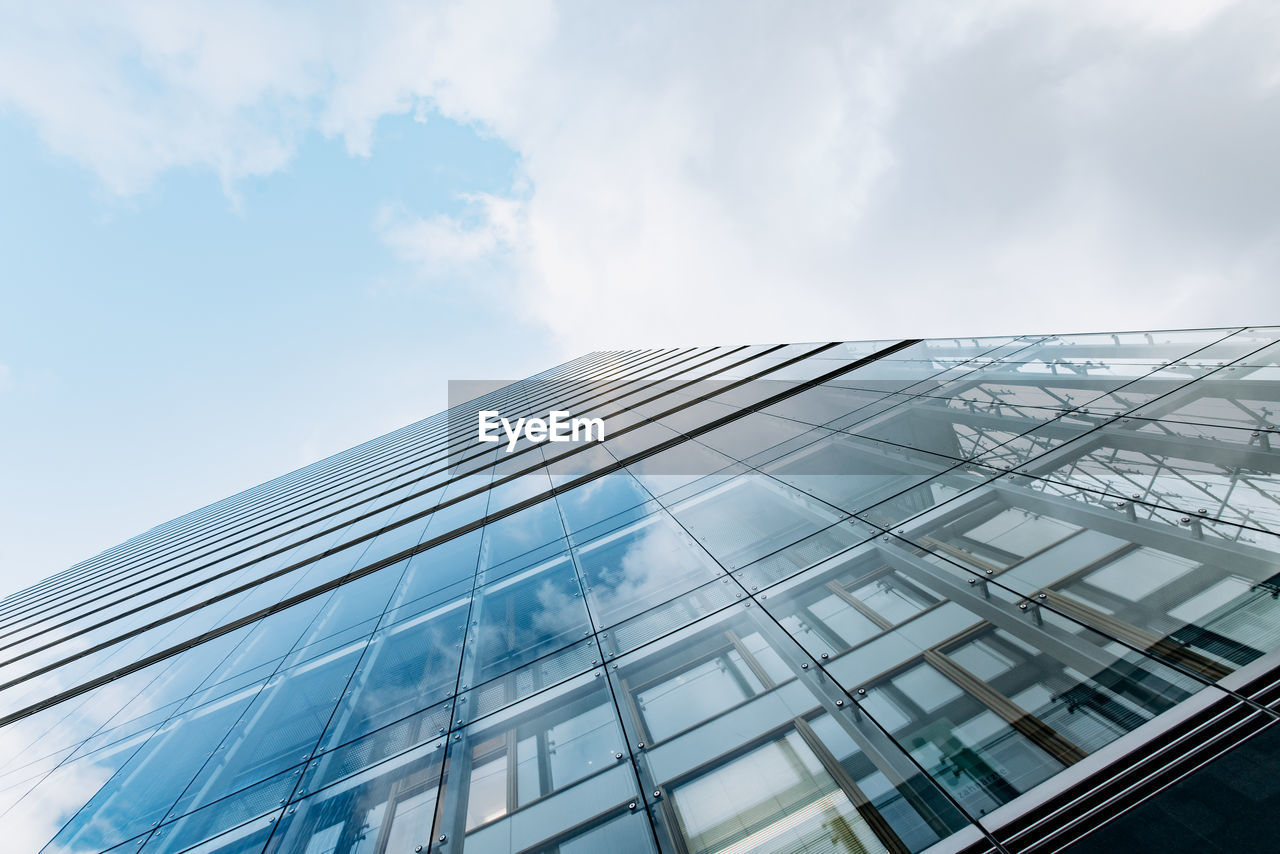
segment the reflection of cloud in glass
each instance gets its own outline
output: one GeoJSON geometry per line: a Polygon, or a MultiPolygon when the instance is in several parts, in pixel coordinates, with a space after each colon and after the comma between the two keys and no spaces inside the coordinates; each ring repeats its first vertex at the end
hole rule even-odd
{"type": "Polygon", "coordinates": [[[480,671],[478,679],[489,679],[501,671],[524,663],[563,645],[589,625],[585,605],[574,593],[578,590],[575,577],[566,560],[560,559],[552,569],[485,595],[482,618],[476,636],[480,671]]]}
{"type": "Polygon", "coordinates": [[[462,634],[459,621],[465,618],[455,609],[438,616],[426,623],[398,630],[375,639],[366,653],[360,667],[361,676],[343,702],[350,707],[350,714],[337,714],[334,719],[343,723],[340,739],[331,730],[324,740],[325,745],[331,745],[410,714],[453,693],[461,649],[457,646],[462,634]]]}
{"type": "Polygon", "coordinates": [[[611,485],[611,480],[619,477],[616,473],[595,478],[558,497],[559,502],[570,503],[587,504],[597,497],[604,489],[606,485],[611,485]]]}
{"type": "Polygon", "coordinates": [[[624,535],[625,539],[584,550],[584,564],[589,572],[593,598],[603,611],[602,618],[611,621],[630,616],[654,604],[672,597],[698,582],[682,583],[703,573],[707,566],[693,554],[675,531],[667,524],[651,521],[624,535]]]}
{"type": "MultiPolygon", "coordinates": [[[[114,769],[97,765],[87,760],[80,760],[61,767],[3,817],[5,849],[12,851],[40,851],[81,806],[88,802],[113,774],[114,769]]],[[[79,854],[90,849],[57,846],[45,849],[45,854],[79,854]]]]}
{"type": "Polygon", "coordinates": [[[543,502],[490,525],[485,528],[491,564],[528,551],[535,547],[565,536],[554,502],[543,502]]]}
{"type": "MultiPolygon", "coordinates": [[[[151,669],[106,684],[86,694],[0,728],[0,775],[6,775],[34,761],[34,757],[45,757],[79,743],[92,736],[109,723],[114,727],[154,711],[158,700],[156,687],[164,684],[163,678],[157,679],[155,670],[151,669]],[[119,721],[111,720],[124,710],[119,721]]],[[[43,678],[40,689],[52,696],[73,686],[72,681],[61,671],[53,671],[43,678]]]]}
{"type": "Polygon", "coordinates": [[[532,629],[535,637],[544,637],[550,635],[558,635],[575,629],[582,621],[582,605],[580,599],[573,596],[564,588],[556,585],[550,579],[546,579],[538,587],[536,597],[540,608],[532,616],[532,629]]]}
{"type": "MultiPolygon", "coordinates": [[[[89,694],[0,729],[0,755],[6,759],[6,775],[0,781],[0,824],[4,829],[4,851],[40,851],[68,821],[97,792],[146,735],[128,739],[124,747],[107,748],[88,755],[79,755],[87,739],[94,738],[94,744],[110,744],[113,729],[125,737],[130,723],[157,710],[164,681],[145,671],[128,678],[107,684],[89,694]],[[118,721],[112,719],[124,710],[118,721]]],[[[49,854],[65,854],[78,849],[49,848],[49,854]]],[[[52,684],[52,692],[64,690],[69,684],[52,684]]],[[[148,734],[151,726],[141,728],[148,734]]]]}

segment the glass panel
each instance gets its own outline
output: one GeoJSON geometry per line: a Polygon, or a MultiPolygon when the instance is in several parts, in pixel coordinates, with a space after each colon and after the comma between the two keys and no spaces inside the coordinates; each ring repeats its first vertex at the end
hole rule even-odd
{"type": "Polygon", "coordinates": [[[718,570],[712,560],[664,513],[658,513],[594,540],[574,550],[585,581],[593,615],[598,627],[605,627],[637,614],[656,604],[666,601],[716,576],[718,570]]]}
{"type": "Polygon", "coordinates": [[[572,561],[566,556],[478,589],[473,595],[471,632],[467,640],[468,654],[475,656],[469,667],[469,685],[487,681],[572,643],[590,633],[590,622],[572,561]]]}
{"type": "Polygon", "coordinates": [[[466,835],[466,851],[504,851],[536,848],[576,834],[577,826],[627,814],[638,799],[633,776],[626,762],[626,746],[606,684],[598,670],[566,682],[465,727],[450,741],[445,800],[439,832],[447,837],[466,835]]]}
{"type": "Polygon", "coordinates": [[[587,484],[556,496],[570,536],[589,527],[629,509],[650,502],[649,492],[633,477],[626,473],[617,473],[598,478],[587,484]]]}
{"type": "Polygon", "coordinates": [[[547,500],[486,526],[482,552],[485,567],[493,567],[555,541],[562,541],[565,535],[556,502],[547,500]]]}
{"type": "Polygon", "coordinates": [[[937,559],[938,568],[962,566],[1108,634],[1211,679],[1218,679],[1280,646],[1280,601],[1273,597],[1280,574],[1280,540],[1273,535],[1205,520],[1197,522],[1200,538],[1176,517],[1169,518],[1156,513],[1128,513],[1135,505],[1094,504],[1078,491],[1057,497],[1016,486],[972,498],[944,515],[921,517],[902,534],[937,559]]]}
{"type": "Polygon", "coordinates": [[[468,604],[464,599],[455,601],[379,631],[370,643],[342,697],[321,745],[326,749],[402,719],[429,704],[447,699],[455,693],[468,604]]]}
{"type": "Polygon", "coordinates": [[[797,733],[791,733],[672,790],[689,849],[695,853],[746,850],[758,852],[790,852],[889,851],[797,733]]]}
{"type": "Polygon", "coordinates": [[[966,824],[958,811],[883,732],[854,711],[849,695],[818,675],[796,645],[758,608],[730,607],[623,657],[609,672],[622,706],[646,788],[668,789],[677,814],[673,830],[690,850],[833,850],[915,851],[928,847],[966,824]]]}
{"type": "Polygon", "coordinates": [[[421,845],[425,851],[430,842],[444,755],[443,739],[382,759],[384,738],[374,736],[327,756],[318,757],[304,781],[305,796],[290,805],[267,851],[283,854],[320,854],[324,852],[345,852],[351,854],[410,851],[421,845]],[[370,761],[359,754],[374,748],[374,762],[361,772],[351,775],[350,769],[370,761]],[[314,786],[324,784],[317,792],[314,786]]]}
{"type": "Polygon", "coordinates": [[[742,476],[673,505],[670,512],[724,567],[732,569],[746,564],[827,527],[842,518],[843,514],[776,481],[756,476],[742,476]]]}
{"type": "Polygon", "coordinates": [[[857,547],[843,557],[802,573],[761,595],[760,604],[776,617],[844,688],[860,697],[861,705],[955,798],[976,814],[985,814],[1170,708],[1203,687],[1201,683],[1094,633],[1043,606],[1036,606],[1034,621],[1026,619],[1029,605],[992,584],[982,587],[967,583],[956,564],[926,561],[888,538],[857,547]]]}
{"type": "Polygon", "coordinates": [[[101,851],[150,829],[165,817],[173,803],[217,748],[258,694],[260,686],[190,712],[167,723],[125,762],[112,778],[86,803],[84,807],[52,840],[54,850],[73,852],[101,851]]]}
{"type": "Polygon", "coordinates": [[[860,511],[919,484],[956,465],[956,461],[938,456],[911,452],[897,446],[835,434],[824,438],[764,466],[763,471],[796,488],[850,512],[860,511]]]}
{"type": "Polygon", "coordinates": [[[273,678],[227,734],[172,808],[170,818],[187,813],[228,793],[235,792],[310,759],[319,737],[329,721],[337,701],[345,689],[363,650],[363,643],[283,671],[273,678]]]}

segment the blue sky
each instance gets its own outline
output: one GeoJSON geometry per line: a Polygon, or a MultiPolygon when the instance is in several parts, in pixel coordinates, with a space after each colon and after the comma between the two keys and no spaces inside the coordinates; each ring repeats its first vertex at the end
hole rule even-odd
{"type": "Polygon", "coordinates": [[[881,4],[759,4],[387,3],[115,0],[0,3],[0,594],[27,584],[167,519],[442,409],[448,379],[519,378],[591,350],[657,346],[1280,323],[1280,19],[1271,0],[967,0],[881,4]]]}
{"type": "Polygon", "coordinates": [[[21,116],[0,121],[0,223],[3,263],[0,363],[6,367],[0,418],[3,589],[43,576],[167,518],[445,408],[445,383],[451,378],[523,376],[563,358],[546,331],[459,280],[424,285],[420,273],[388,251],[375,226],[386,210],[464,214],[462,193],[509,191],[517,156],[502,143],[442,117],[389,116],[375,128],[376,157],[351,157],[340,142],[315,134],[306,139],[285,169],[267,176],[238,180],[230,197],[215,176],[194,168],[166,172],[144,191],[124,198],[105,190],[94,174],[47,151],[21,116]]]}

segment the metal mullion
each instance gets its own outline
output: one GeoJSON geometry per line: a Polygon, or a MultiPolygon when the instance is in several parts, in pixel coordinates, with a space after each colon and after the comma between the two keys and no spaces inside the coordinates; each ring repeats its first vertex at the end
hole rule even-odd
{"type": "Polygon", "coordinates": [[[976,676],[935,647],[922,653],[923,660],[948,679],[1036,745],[1065,766],[1069,766],[1083,759],[1087,753],[1044,721],[1017,704],[994,687],[976,676]]]}
{"type": "Polygon", "coordinates": [[[1162,659],[1170,659],[1198,673],[1202,678],[1217,682],[1235,670],[1165,637],[1161,637],[1112,615],[1108,615],[1086,604],[1048,588],[1043,594],[1046,602],[1059,612],[1106,635],[1122,640],[1128,645],[1140,648],[1162,659]]]}
{"type": "Polygon", "coordinates": [[[911,854],[910,849],[878,810],[874,806],[869,798],[804,718],[796,718],[793,722],[796,731],[855,809],[877,838],[891,854],[911,854]]]}
{"type": "MultiPolygon", "coordinates": [[[[724,634],[730,643],[733,650],[737,651],[752,672],[764,687],[765,691],[775,688],[777,684],[760,662],[745,646],[739,636],[733,630],[725,630],[724,634]]],[[[752,693],[747,691],[748,696],[752,693]]]]}
{"type": "Polygon", "coordinates": [[[895,625],[860,599],[852,594],[846,587],[835,580],[831,580],[824,586],[857,612],[872,622],[883,631],[891,630],[895,625]]]}

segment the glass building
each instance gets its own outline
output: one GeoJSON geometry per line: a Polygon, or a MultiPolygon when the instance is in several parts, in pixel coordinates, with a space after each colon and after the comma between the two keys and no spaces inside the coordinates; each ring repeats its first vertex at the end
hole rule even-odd
{"type": "Polygon", "coordinates": [[[273,852],[301,854],[560,852],[1028,852],[1280,850],[1280,834],[1266,818],[1280,803],[1280,432],[1280,328],[1156,332],[595,352],[160,526],[0,602],[0,849],[18,852],[273,852]],[[604,420],[605,441],[479,443],[477,413],[543,417],[555,409],[604,420]]]}

